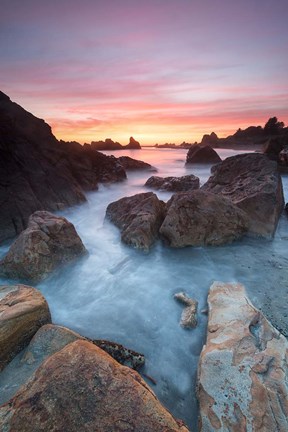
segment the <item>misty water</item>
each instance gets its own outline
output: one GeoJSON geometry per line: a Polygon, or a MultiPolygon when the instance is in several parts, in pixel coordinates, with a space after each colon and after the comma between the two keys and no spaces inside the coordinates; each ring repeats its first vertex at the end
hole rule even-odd
{"type": "MultiPolygon", "coordinates": [[[[158,242],[149,253],[134,250],[121,243],[119,230],[108,222],[103,223],[107,204],[120,198],[149,190],[143,186],[148,177],[155,173],[143,172],[129,173],[126,181],[116,184],[100,186],[99,191],[88,194],[86,204],[62,212],[75,226],[89,252],[88,256],[73,264],[59,270],[38,286],[48,301],[54,323],[66,326],[90,338],[112,340],[145,354],[146,362],[143,372],[152,377],[157,384],[147,381],[160,400],[175,416],[184,420],[190,428],[196,430],[197,418],[197,403],[195,390],[197,363],[206,335],[207,316],[200,311],[206,308],[207,293],[213,281],[241,282],[245,285],[250,298],[267,316],[279,330],[288,336],[287,302],[288,286],[288,218],[283,214],[273,241],[247,238],[223,247],[186,248],[177,250],[168,248],[158,242]],[[182,290],[199,302],[198,327],[192,330],[185,330],[179,326],[179,321],[183,307],[173,299],[173,294],[182,290]]],[[[160,176],[178,176],[192,173],[199,176],[202,184],[208,179],[210,171],[208,166],[185,167],[186,150],[144,148],[138,151],[118,151],[115,156],[126,155],[148,162],[157,168],[160,176]]],[[[222,159],[236,153],[230,150],[218,150],[222,159]]],[[[156,192],[159,198],[167,201],[172,194],[167,192],[156,192]]],[[[288,176],[282,179],[287,203],[288,189],[288,176]]],[[[8,250],[6,245],[0,249],[1,256],[8,250]]]]}

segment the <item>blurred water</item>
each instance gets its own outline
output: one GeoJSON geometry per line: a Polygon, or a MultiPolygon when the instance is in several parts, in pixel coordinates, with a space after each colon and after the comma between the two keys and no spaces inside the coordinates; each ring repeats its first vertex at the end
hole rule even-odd
{"type": "MultiPolygon", "coordinates": [[[[62,212],[75,226],[89,252],[89,256],[55,273],[46,281],[38,285],[48,301],[54,323],[64,325],[91,338],[101,338],[116,341],[145,354],[146,358],[145,372],[156,380],[157,385],[152,388],[164,405],[170,409],[174,416],[182,418],[192,430],[197,430],[197,405],[195,393],[195,381],[198,358],[205,339],[207,316],[199,312],[199,326],[193,330],[184,330],[179,325],[182,308],[173,298],[173,294],[181,290],[199,301],[199,311],[206,307],[207,291],[214,280],[237,281],[245,285],[252,301],[265,312],[272,321],[284,334],[288,334],[286,303],[288,291],[287,281],[288,271],[288,218],[283,214],[274,241],[245,239],[228,246],[203,248],[169,249],[158,243],[149,254],[136,251],[120,243],[120,231],[110,223],[103,223],[107,204],[122,197],[149,190],[143,186],[151,172],[131,173],[123,183],[100,187],[98,192],[90,193],[86,204],[62,212]]],[[[209,167],[184,167],[187,150],[147,149],[115,152],[115,157],[123,154],[148,162],[157,167],[159,176],[195,174],[200,177],[202,185],[209,177],[209,167]]],[[[235,154],[233,150],[218,150],[222,158],[235,154]]],[[[158,197],[166,201],[172,194],[166,192],[157,193],[158,197]]],[[[283,180],[286,197],[288,190],[287,175],[283,180]]],[[[7,246],[0,249],[1,256],[7,251],[7,246]]]]}

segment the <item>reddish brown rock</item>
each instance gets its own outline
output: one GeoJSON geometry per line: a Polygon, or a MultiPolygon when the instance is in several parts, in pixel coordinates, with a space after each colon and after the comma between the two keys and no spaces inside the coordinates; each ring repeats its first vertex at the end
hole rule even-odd
{"type": "Polygon", "coordinates": [[[120,365],[100,349],[89,342],[79,340],[68,345],[59,352],[50,357],[42,364],[28,383],[20,389],[14,398],[0,408],[0,429],[27,432],[53,431],[62,432],[77,432],[81,431],[106,432],[123,431],[152,432],[189,432],[182,422],[177,422],[171,415],[159,402],[152,391],[137,373],[126,367],[120,365]]]}
{"type": "Polygon", "coordinates": [[[142,193],[129,197],[125,197],[115,202],[109,204],[106,211],[106,218],[115,224],[121,231],[121,240],[125,243],[139,249],[148,250],[153,244],[158,237],[158,232],[164,217],[164,212],[165,206],[164,202],[160,201],[154,193],[149,192],[147,193],[142,193]]]}
{"type": "Polygon", "coordinates": [[[285,337],[278,332],[250,302],[242,285],[216,282],[211,286],[208,298],[209,314],[207,340],[200,357],[198,372],[198,395],[200,406],[200,431],[263,432],[279,431],[284,432],[288,431],[288,370],[287,366],[288,354],[288,343],[285,337]]]}
{"type": "Polygon", "coordinates": [[[248,221],[245,213],[234,205],[227,199],[208,192],[197,190],[198,191],[186,192],[173,195],[166,205],[166,216],[160,229],[160,233],[164,240],[172,247],[198,246],[209,245],[219,245],[231,242],[240,237],[247,231],[248,225],[248,221]]]}
{"type": "Polygon", "coordinates": [[[38,211],[33,214],[29,219],[28,228],[24,230],[11,246],[6,256],[0,261],[0,274],[13,279],[18,279],[28,281],[37,282],[48,276],[54,269],[60,265],[68,263],[87,252],[72,223],[63,217],[56,216],[48,212],[38,211]]]}
{"type": "Polygon", "coordinates": [[[281,178],[277,168],[277,164],[261,154],[252,153],[228,157],[220,164],[212,168],[212,175],[207,182],[201,189],[215,194],[219,194],[230,200],[241,209],[246,212],[249,218],[249,233],[258,236],[271,237],[274,233],[278,224],[278,220],[284,206],[284,202],[281,178]]]}
{"type": "Polygon", "coordinates": [[[4,286],[0,287],[0,371],[11,361],[13,357],[25,347],[30,341],[33,336],[41,326],[51,322],[51,318],[49,308],[46,301],[40,292],[34,288],[23,285],[16,285],[14,286],[4,286]]]}

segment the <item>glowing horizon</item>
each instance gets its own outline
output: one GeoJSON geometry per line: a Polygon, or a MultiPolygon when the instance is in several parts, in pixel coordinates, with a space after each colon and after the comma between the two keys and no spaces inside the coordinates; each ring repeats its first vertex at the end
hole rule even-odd
{"type": "Polygon", "coordinates": [[[285,54],[288,50],[288,31],[286,23],[288,4],[287,0],[278,0],[277,5],[271,0],[263,0],[260,7],[256,0],[239,2],[232,0],[186,0],[148,0],[136,2],[131,0],[108,0],[104,2],[97,0],[61,0],[55,5],[34,0],[3,0],[0,20],[1,88],[11,99],[51,125],[55,136],[59,139],[89,142],[109,138],[126,145],[131,135],[143,145],[168,142],[199,142],[204,134],[214,132],[221,138],[252,125],[264,125],[269,117],[275,116],[288,125],[288,60],[285,54]]]}

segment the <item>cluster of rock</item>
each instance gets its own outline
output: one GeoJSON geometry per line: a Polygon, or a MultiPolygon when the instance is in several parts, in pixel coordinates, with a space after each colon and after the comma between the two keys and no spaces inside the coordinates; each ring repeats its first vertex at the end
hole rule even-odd
{"type": "Polygon", "coordinates": [[[138,373],[127,367],[121,365],[105,352],[93,343],[68,329],[50,324],[51,320],[48,306],[42,295],[34,288],[23,286],[0,287],[0,362],[1,368],[0,381],[5,383],[0,398],[2,404],[0,408],[0,430],[43,431],[54,430],[75,432],[80,430],[106,432],[137,430],[161,432],[165,430],[173,432],[189,432],[183,422],[175,419],[160,403],[152,391],[138,373]]]}
{"type": "Polygon", "coordinates": [[[179,192],[199,189],[200,185],[200,181],[198,177],[192,174],[188,175],[179,177],[166,177],[152,176],[146,181],[145,186],[158,190],[166,191],[179,192]]]}
{"type": "Polygon", "coordinates": [[[91,144],[91,148],[98,151],[105,150],[109,151],[118,150],[126,150],[124,149],[132,150],[136,150],[141,149],[141,144],[132,137],[130,137],[129,142],[128,144],[123,146],[118,141],[114,142],[112,139],[108,138],[104,141],[92,141],[91,144]]]}
{"type": "MultiPolygon", "coordinates": [[[[131,197],[126,197],[109,205],[106,212],[106,217],[122,230],[122,241],[137,248],[148,250],[157,238],[161,238],[171,247],[218,245],[231,242],[241,237],[245,234],[269,238],[273,236],[281,213],[284,206],[284,202],[281,177],[277,169],[277,164],[261,154],[251,153],[231,157],[212,167],[212,174],[206,184],[199,190],[193,190],[193,186],[187,191],[174,194],[169,201],[165,204],[152,193],[138,194],[131,197]]],[[[148,181],[148,185],[161,188],[167,179],[152,177],[148,181]]],[[[197,183],[192,178],[192,186],[197,183]]],[[[168,187],[174,183],[169,180],[168,187]]]]}

